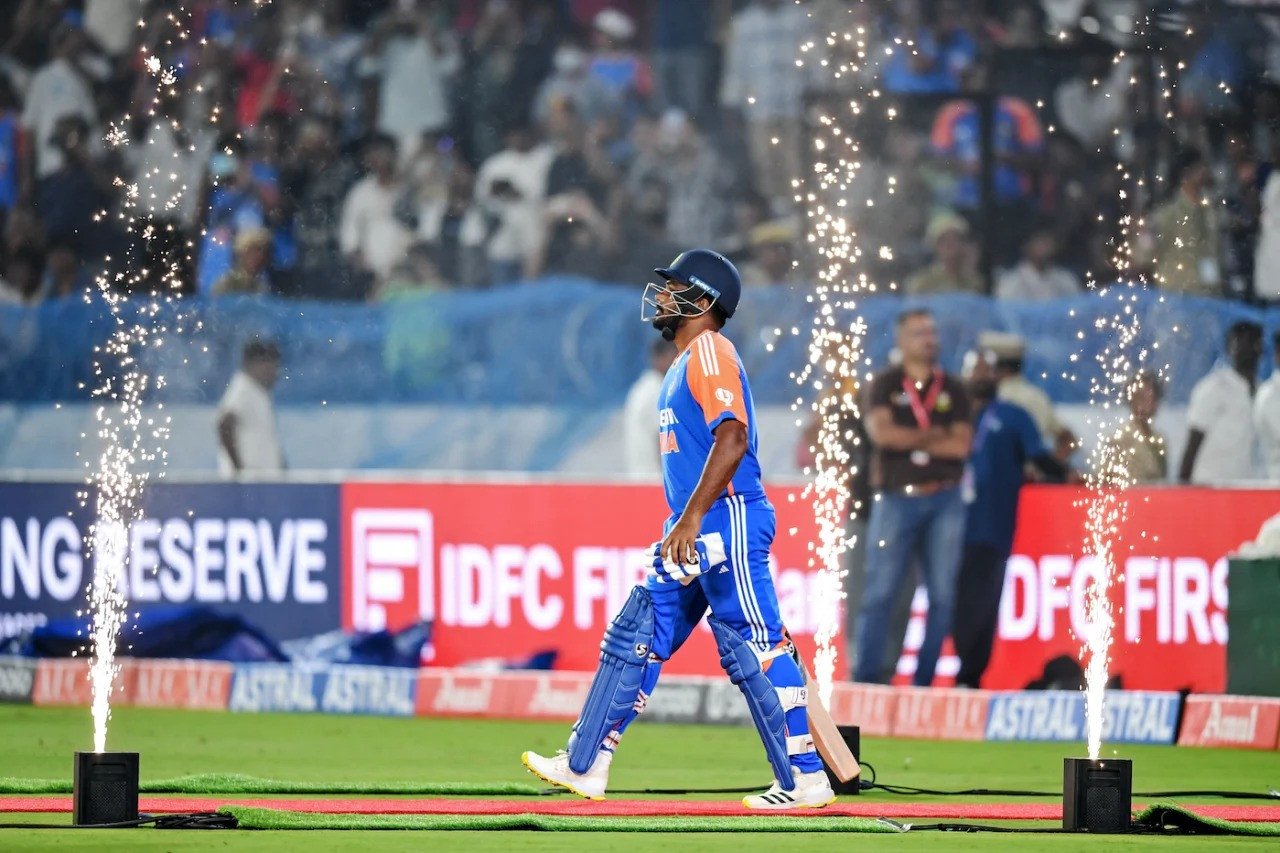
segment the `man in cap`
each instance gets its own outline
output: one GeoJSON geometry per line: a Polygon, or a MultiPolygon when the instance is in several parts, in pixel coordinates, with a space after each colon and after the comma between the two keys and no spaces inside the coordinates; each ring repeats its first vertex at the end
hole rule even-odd
{"type": "Polygon", "coordinates": [[[922,295],[958,292],[983,293],[985,289],[981,278],[974,269],[970,246],[967,237],[969,229],[966,221],[956,214],[946,213],[935,217],[928,225],[925,236],[926,242],[933,250],[934,260],[930,266],[910,277],[905,284],[905,293],[912,295],[922,295]]]}
{"type": "Polygon", "coordinates": [[[1052,448],[1060,461],[1065,461],[1077,444],[1077,438],[1058,416],[1051,400],[1045,391],[1028,380],[1024,372],[1025,340],[1018,334],[994,331],[984,331],[979,336],[978,351],[993,364],[1000,400],[1019,406],[1032,416],[1046,446],[1052,448]]]}
{"type": "Polygon", "coordinates": [[[272,237],[268,228],[252,227],[240,232],[235,238],[235,265],[230,271],[215,283],[213,290],[214,296],[237,295],[262,295],[272,293],[272,288],[268,270],[271,255],[272,237]]]}
{"type": "Polygon", "coordinates": [[[797,282],[797,270],[794,263],[793,246],[797,236],[795,226],[788,218],[762,223],[752,228],[749,237],[751,260],[742,267],[743,286],[764,286],[788,284],[797,282]]]}
{"type": "Polygon", "coordinates": [[[994,639],[1007,562],[1012,549],[1019,497],[1028,465],[1034,466],[1046,480],[1061,481],[1066,473],[1064,466],[1046,450],[1034,421],[1022,407],[996,398],[996,375],[991,352],[969,352],[965,359],[964,376],[976,415],[972,453],[965,468],[962,491],[967,508],[963,554],[957,578],[952,636],[960,662],[956,684],[977,689],[989,662],[994,639]]]}

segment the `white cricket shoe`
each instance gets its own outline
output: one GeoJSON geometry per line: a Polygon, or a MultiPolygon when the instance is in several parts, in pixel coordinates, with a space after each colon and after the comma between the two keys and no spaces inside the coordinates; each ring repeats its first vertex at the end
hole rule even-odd
{"type": "Polygon", "coordinates": [[[579,774],[570,769],[567,751],[561,750],[551,757],[546,757],[530,751],[524,752],[521,757],[523,765],[537,776],[547,782],[566,789],[575,794],[591,800],[601,801],[605,799],[609,768],[614,754],[603,749],[599,751],[595,760],[587,773],[579,774]]]}
{"type": "Polygon", "coordinates": [[[790,791],[784,790],[776,781],[765,793],[744,797],[743,804],[746,808],[756,810],[784,810],[804,808],[822,808],[836,801],[836,796],[824,771],[820,769],[809,773],[804,773],[792,765],[795,788],[790,791]]]}

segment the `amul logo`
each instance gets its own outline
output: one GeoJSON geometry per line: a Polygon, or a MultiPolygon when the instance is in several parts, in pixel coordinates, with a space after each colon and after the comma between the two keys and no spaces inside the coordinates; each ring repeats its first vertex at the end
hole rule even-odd
{"type": "Polygon", "coordinates": [[[433,520],[431,513],[424,509],[361,508],[353,511],[351,521],[351,602],[350,625],[359,630],[397,629],[421,620],[435,618],[433,590],[434,562],[433,520]]]}

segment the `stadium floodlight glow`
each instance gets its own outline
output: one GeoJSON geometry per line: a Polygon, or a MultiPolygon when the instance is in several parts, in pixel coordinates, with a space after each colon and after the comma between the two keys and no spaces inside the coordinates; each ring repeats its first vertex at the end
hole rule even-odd
{"type": "Polygon", "coordinates": [[[1064,762],[1063,805],[1063,829],[1067,831],[1099,833],[1121,833],[1130,830],[1132,805],[1132,761],[1123,759],[1066,758],[1064,762]]]}
{"type": "Polygon", "coordinates": [[[73,824],[77,826],[127,823],[139,819],[139,752],[80,752],[74,753],[73,792],[73,824]]]}

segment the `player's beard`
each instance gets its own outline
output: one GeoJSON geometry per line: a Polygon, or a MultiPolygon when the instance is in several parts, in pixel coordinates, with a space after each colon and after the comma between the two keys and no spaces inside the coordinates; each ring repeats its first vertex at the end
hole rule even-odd
{"type": "Polygon", "coordinates": [[[674,341],[677,331],[687,318],[679,314],[665,314],[654,318],[652,322],[653,327],[659,331],[664,339],[669,342],[674,341]]]}

